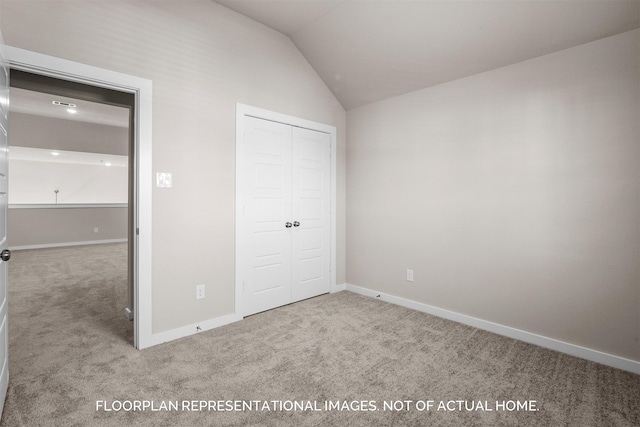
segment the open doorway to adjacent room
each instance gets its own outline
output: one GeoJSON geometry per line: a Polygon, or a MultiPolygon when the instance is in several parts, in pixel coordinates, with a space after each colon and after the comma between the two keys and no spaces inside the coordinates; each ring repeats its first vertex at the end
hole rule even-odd
{"type": "MultiPolygon", "coordinates": [[[[134,307],[135,241],[136,223],[135,98],[133,94],[11,69],[11,82],[8,235],[15,262],[9,269],[16,272],[15,282],[21,286],[14,297],[48,308],[47,315],[69,327],[69,333],[77,333],[79,325],[74,325],[74,321],[92,324],[115,338],[134,343],[133,311],[134,307]]],[[[30,317],[26,314],[13,321],[30,317]]]]}

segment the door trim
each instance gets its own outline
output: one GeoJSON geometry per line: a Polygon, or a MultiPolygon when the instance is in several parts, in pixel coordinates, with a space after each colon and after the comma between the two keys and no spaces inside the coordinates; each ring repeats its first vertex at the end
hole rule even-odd
{"type": "Polygon", "coordinates": [[[151,291],[152,259],[152,135],[152,81],[121,73],[9,46],[6,46],[6,55],[10,68],[42,75],[135,94],[135,118],[136,122],[134,144],[137,155],[134,188],[136,201],[134,214],[136,218],[134,229],[140,230],[134,245],[134,346],[139,349],[152,346],[152,298],[151,291]]]}
{"type": "Polygon", "coordinates": [[[243,248],[239,247],[239,232],[238,227],[242,213],[242,207],[240,202],[243,198],[239,196],[240,189],[238,185],[240,181],[239,170],[240,155],[239,144],[244,138],[246,124],[245,117],[252,117],[326,133],[331,136],[330,162],[330,177],[331,181],[330,190],[330,293],[336,292],[342,289],[336,285],[336,270],[337,266],[336,245],[336,228],[337,224],[336,209],[337,194],[336,190],[337,152],[337,132],[336,127],[251,106],[237,103],[236,108],[236,160],[235,219],[234,234],[235,242],[235,296],[234,311],[236,319],[240,320],[243,316],[243,286],[241,278],[239,260],[244,258],[243,248]]]}

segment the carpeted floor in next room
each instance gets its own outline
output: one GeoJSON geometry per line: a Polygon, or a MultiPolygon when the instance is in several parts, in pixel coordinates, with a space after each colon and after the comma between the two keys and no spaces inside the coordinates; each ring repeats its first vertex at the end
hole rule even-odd
{"type": "Polygon", "coordinates": [[[640,376],[576,358],[348,292],[325,295],[249,317],[243,321],[141,351],[132,348],[132,324],[124,318],[126,247],[120,244],[14,252],[9,268],[10,385],[1,426],[111,426],[134,425],[157,426],[424,426],[640,426],[640,376]],[[181,405],[190,400],[216,401],[220,400],[261,401],[257,411],[189,411],[181,405]],[[106,411],[95,406],[116,407],[151,401],[157,411],[106,411]],[[537,411],[510,410],[512,403],[501,406],[503,401],[535,401],[537,411]],[[396,410],[385,410],[385,402],[393,401],[396,410]],[[297,401],[305,410],[293,410],[291,401],[297,401]],[[437,410],[441,400],[448,410],[437,410]]]}

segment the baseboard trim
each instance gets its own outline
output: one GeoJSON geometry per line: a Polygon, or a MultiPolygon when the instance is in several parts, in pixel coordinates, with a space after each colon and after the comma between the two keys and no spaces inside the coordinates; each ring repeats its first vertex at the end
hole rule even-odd
{"type": "MultiPolygon", "coordinates": [[[[235,314],[232,314],[216,318],[163,332],[152,335],[151,346],[160,344],[172,341],[189,336],[202,332],[213,329],[232,323],[242,320],[244,317],[235,314]]],[[[331,291],[331,293],[343,291],[347,289],[347,284],[344,283],[339,285],[335,285],[331,291]]]]}
{"type": "Polygon", "coordinates": [[[160,344],[172,341],[226,325],[243,319],[233,314],[228,315],[185,326],[156,334],[152,334],[151,341],[151,346],[160,344]]]}
{"type": "Polygon", "coordinates": [[[331,293],[339,292],[341,291],[345,291],[347,286],[347,284],[345,283],[340,284],[334,285],[332,291],[331,289],[331,293]]]}
{"type": "Polygon", "coordinates": [[[77,246],[90,245],[127,242],[128,240],[126,237],[121,239],[96,240],[92,241],[69,242],[59,243],[52,243],[32,245],[14,246],[9,247],[10,250],[19,250],[40,249],[51,248],[64,247],[77,246]]]}
{"type": "Polygon", "coordinates": [[[407,299],[379,292],[366,288],[346,283],[345,287],[347,291],[374,298],[460,323],[518,340],[598,363],[637,374],[640,374],[640,362],[613,355],[595,350],[510,327],[433,306],[407,299]]]}

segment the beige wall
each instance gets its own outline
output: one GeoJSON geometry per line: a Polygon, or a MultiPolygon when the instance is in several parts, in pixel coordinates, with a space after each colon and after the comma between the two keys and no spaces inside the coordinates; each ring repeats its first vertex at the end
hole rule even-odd
{"type": "Polygon", "coordinates": [[[640,29],[517,64],[348,111],[347,188],[347,282],[537,334],[638,361],[640,357],[640,163],[640,29]],[[407,267],[415,270],[415,282],[405,281],[407,267]]]}
{"type": "Polygon", "coordinates": [[[3,1],[0,25],[7,44],[13,46],[153,80],[153,172],[173,172],[173,189],[153,189],[153,247],[152,274],[153,334],[233,313],[234,304],[234,214],[235,108],[237,102],[336,126],[338,134],[338,283],[344,282],[344,195],[345,111],[287,37],[208,0],[198,1],[142,1],[134,2],[104,1],[93,2],[3,1]],[[207,299],[196,302],[194,296],[196,284],[207,284],[207,299]]]}
{"type": "Polygon", "coordinates": [[[11,248],[30,246],[38,246],[110,240],[127,240],[127,207],[97,207],[93,208],[42,208],[8,209],[8,238],[11,248]],[[93,229],[98,228],[98,233],[93,229]]]}

